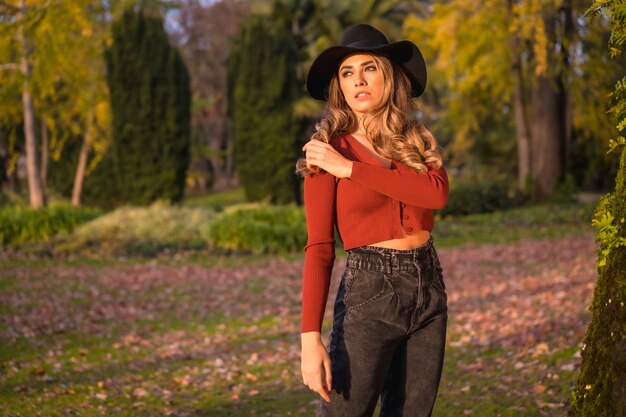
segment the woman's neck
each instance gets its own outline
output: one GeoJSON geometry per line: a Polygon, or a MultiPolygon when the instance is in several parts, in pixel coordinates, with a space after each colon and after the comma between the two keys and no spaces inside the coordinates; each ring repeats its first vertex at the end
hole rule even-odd
{"type": "Polygon", "coordinates": [[[362,117],[358,117],[358,121],[356,130],[350,133],[352,134],[352,135],[361,139],[369,141],[367,138],[366,130],[363,121],[362,117]]]}

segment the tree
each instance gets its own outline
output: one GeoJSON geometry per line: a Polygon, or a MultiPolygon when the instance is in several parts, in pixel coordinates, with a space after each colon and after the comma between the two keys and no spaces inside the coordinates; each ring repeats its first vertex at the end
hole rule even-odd
{"type": "MultiPolygon", "coordinates": [[[[24,123],[25,149],[29,170],[29,187],[30,191],[40,189],[43,194],[47,184],[49,159],[58,160],[66,143],[73,140],[80,140],[86,143],[83,162],[76,170],[73,203],[79,205],[82,180],[86,172],[87,154],[88,149],[96,149],[96,155],[91,164],[95,165],[108,143],[108,93],[106,87],[102,51],[99,45],[105,42],[108,31],[108,24],[103,3],[86,0],[59,0],[43,2],[14,1],[7,3],[1,11],[3,19],[8,22],[0,36],[2,61],[20,60],[21,67],[8,62],[2,65],[2,102],[7,106],[0,106],[0,117],[5,127],[20,123],[24,123]],[[23,111],[15,114],[15,90],[24,97],[23,111]],[[33,174],[40,184],[31,187],[33,174]],[[19,67],[23,71],[10,71],[19,67]]],[[[13,152],[17,152],[17,146],[12,146],[13,152]]],[[[17,142],[14,134],[11,142],[17,142]]]]}
{"type": "MultiPolygon", "coordinates": [[[[490,0],[436,2],[427,18],[410,17],[406,24],[408,36],[424,48],[427,61],[433,62],[432,81],[442,89],[445,108],[442,124],[455,127],[451,148],[455,164],[462,166],[471,162],[473,150],[504,125],[510,126],[511,134],[496,137],[501,142],[515,137],[517,161],[517,188],[531,192],[535,198],[550,197],[565,177],[568,169],[574,134],[598,137],[605,131],[599,131],[600,122],[589,123],[588,107],[603,108],[603,95],[609,91],[609,81],[619,66],[614,62],[606,72],[611,76],[595,79],[595,85],[603,88],[588,88],[578,81],[584,68],[600,68],[602,64],[597,61],[589,63],[589,58],[598,44],[597,40],[591,42],[590,36],[599,32],[596,27],[590,28],[579,19],[584,11],[581,1],[565,0],[510,0],[506,2],[490,0]]],[[[508,159],[500,168],[505,170],[514,167],[508,159]]],[[[604,116],[591,112],[598,117],[604,116]]]]}
{"type": "MultiPolygon", "coordinates": [[[[626,415],[626,332],[626,152],[624,148],[626,139],[620,135],[610,143],[609,152],[619,150],[620,163],[614,192],[603,197],[595,212],[593,223],[598,230],[596,239],[599,243],[598,264],[598,276],[591,306],[592,319],[585,335],[583,343],[581,368],[578,380],[572,394],[572,402],[568,412],[568,417],[614,417],[626,415]]],[[[596,0],[588,11],[594,15],[609,14],[613,27],[609,45],[612,56],[620,55],[626,42],[626,3],[618,0],[596,0]]],[[[618,130],[623,131],[626,127],[626,77],[623,77],[615,86],[611,111],[618,123],[618,130]]]]}
{"type": "MultiPolygon", "coordinates": [[[[44,51],[63,51],[63,53],[48,53],[41,65],[42,71],[48,74],[48,80],[39,90],[41,115],[42,153],[50,151],[53,161],[59,161],[63,149],[68,141],[80,142],[79,158],[74,170],[71,198],[73,206],[80,206],[85,177],[101,159],[110,142],[110,113],[108,91],[105,74],[104,55],[101,47],[109,37],[109,26],[104,5],[87,0],[60,2],[46,10],[46,17],[39,26],[39,46],[44,51]],[[52,132],[48,147],[45,141],[48,131],[52,132]],[[90,163],[89,158],[91,151],[95,151],[90,163]]],[[[46,178],[47,157],[42,157],[42,179],[46,178]]]]}
{"type": "Polygon", "coordinates": [[[293,112],[293,104],[298,95],[298,87],[295,70],[297,63],[294,39],[284,22],[275,22],[271,25],[261,18],[252,16],[242,28],[240,39],[233,48],[229,62],[229,104],[235,142],[235,159],[240,182],[244,187],[247,199],[251,201],[266,199],[273,203],[285,203],[299,200],[298,182],[294,172],[294,162],[298,155],[297,142],[298,127],[293,112]]]}
{"type": "Polygon", "coordinates": [[[8,16],[11,22],[10,34],[15,37],[16,43],[15,47],[17,62],[3,63],[3,69],[17,69],[21,74],[21,89],[22,112],[25,143],[26,166],[30,203],[33,208],[42,208],[45,204],[44,193],[37,155],[38,149],[35,122],[35,111],[33,95],[33,59],[35,44],[29,33],[32,28],[37,25],[46,6],[36,6],[27,4],[25,0],[19,0],[18,4],[8,4],[4,6],[9,11],[2,13],[8,16]]]}
{"type": "Polygon", "coordinates": [[[190,71],[192,90],[192,160],[196,163],[208,163],[214,190],[226,189],[234,184],[234,164],[232,130],[227,116],[228,102],[227,79],[227,61],[233,39],[238,35],[240,23],[248,14],[248,2],[243,0],[234,0],[214,2],[207,5],[199,0],[185,0],[178,15],[178,28],[173,34],[190,71]]]}
{"type": "Polygon", "coordinates": [[[112,135],[111,154],[119,196],[123,202],[145,204],[161,198],[175,202],[182,201],[190,149],[190,92],[188,71],[177,49],[170,45],[160,17],[128,8],[112,26],[112,45],[106,52],[106,56],[112,113],[112,135]]]}
{"type": "Polygon", "coordinates": [[[299,98],[294,105],[296,116],[302,119],[307,126],[311,120],[319,116],[322,110],[322,103],[307,96],[304,89],[307,72],[315,57],[324,49],[340,42],[343,35],[350,26],[360,23],[369,23],[381,30],[392,40],[401,38],[403,21],[408,13],[422,14],[422,3],[403,0],[370,1],[354,0],[276,0],[271,2],[263,0],[251,0],[251,9],[253,14],[264,17],[273,22],[289,20],[289,28],[297,45],[298,55],[297,75],[301,88],[299,98]]]}

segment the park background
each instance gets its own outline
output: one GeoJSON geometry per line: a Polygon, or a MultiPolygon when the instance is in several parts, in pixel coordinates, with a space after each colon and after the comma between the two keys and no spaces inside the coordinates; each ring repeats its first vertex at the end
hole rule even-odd
{"type": "MultiPolygon", "coordinates": [[[[347,26],[369,22],[394,40],[411,39],[421,48],[429,69],[429,81],[416,115],[430,127],[441,145],[451,184],[450,204],[438,213],[434,235],[442,261],[449,298],[450,318],[446,363],[434,416],[507,416],[624,415],[624,363],[613,346],[624,348],[624,174],[621,131],[625,109],[623,5],[609,1],[541,0],[358,1],[354,0],[108,0],[15,0],[0,2],[0,411],[7,416],[64,415],[281,416],[312,415],[316,398],[302,386],[299,374],[299,297],[306,229],[302,203],[302,180],[293,173],[323,104],[305,96],[304,79],[314,56],[339,41],[347,26]]],[[[332,298],[345,257],[340,245],[323,332],[328,337],[332,298]]]]}

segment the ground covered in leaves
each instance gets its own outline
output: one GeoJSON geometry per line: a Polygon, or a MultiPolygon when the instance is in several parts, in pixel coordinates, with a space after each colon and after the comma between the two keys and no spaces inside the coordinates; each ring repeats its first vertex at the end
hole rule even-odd
{"type": "MultiPolygon", "coordinates": [[[[316,397],[301,385],[299,370],[299,325],[302,260],[265,258],[228,266],[161,262],[134,263],[120,262],[70,265],[61,261],[7,262],[0,270],[0,414],[6,416],[286,416],[313,415],[316,397]]],[[[580,343],[590,317],[588,310],[596,277],[593,235],[557,239],[527,240],[509,244],[488,244],[439,250],[447,287],[450,317],[445,367],[434,416],[563,416],[580,362],[580,343]]],[[[335,266],[333,292],[345,261],[340,255],[335,266]]],[[[324,328],[325,336],[329,334],[331,295],[324,328]]]]}

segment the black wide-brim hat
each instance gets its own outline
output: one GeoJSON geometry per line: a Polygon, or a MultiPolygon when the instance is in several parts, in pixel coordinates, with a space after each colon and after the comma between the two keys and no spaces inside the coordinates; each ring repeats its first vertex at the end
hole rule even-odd
{"type": "Polygon", "coordinates": [[[333,76],[337,73],[339,64],[348,56],[357,53],[370,53],[384,56],[398,64],[404,69],[410,80],[412,97],[418,97],[424,92],[427,79],[426,65],[421,52],[413,42],[406,40],[390,43],[382,32],[367,24],[358,24],[348,29],[343,38],[340,45],[332,46],[320,53],[313,63],[307,75],[307,90],[312,97],[319,100],[327,100],[328,86],[333,76]]]}

